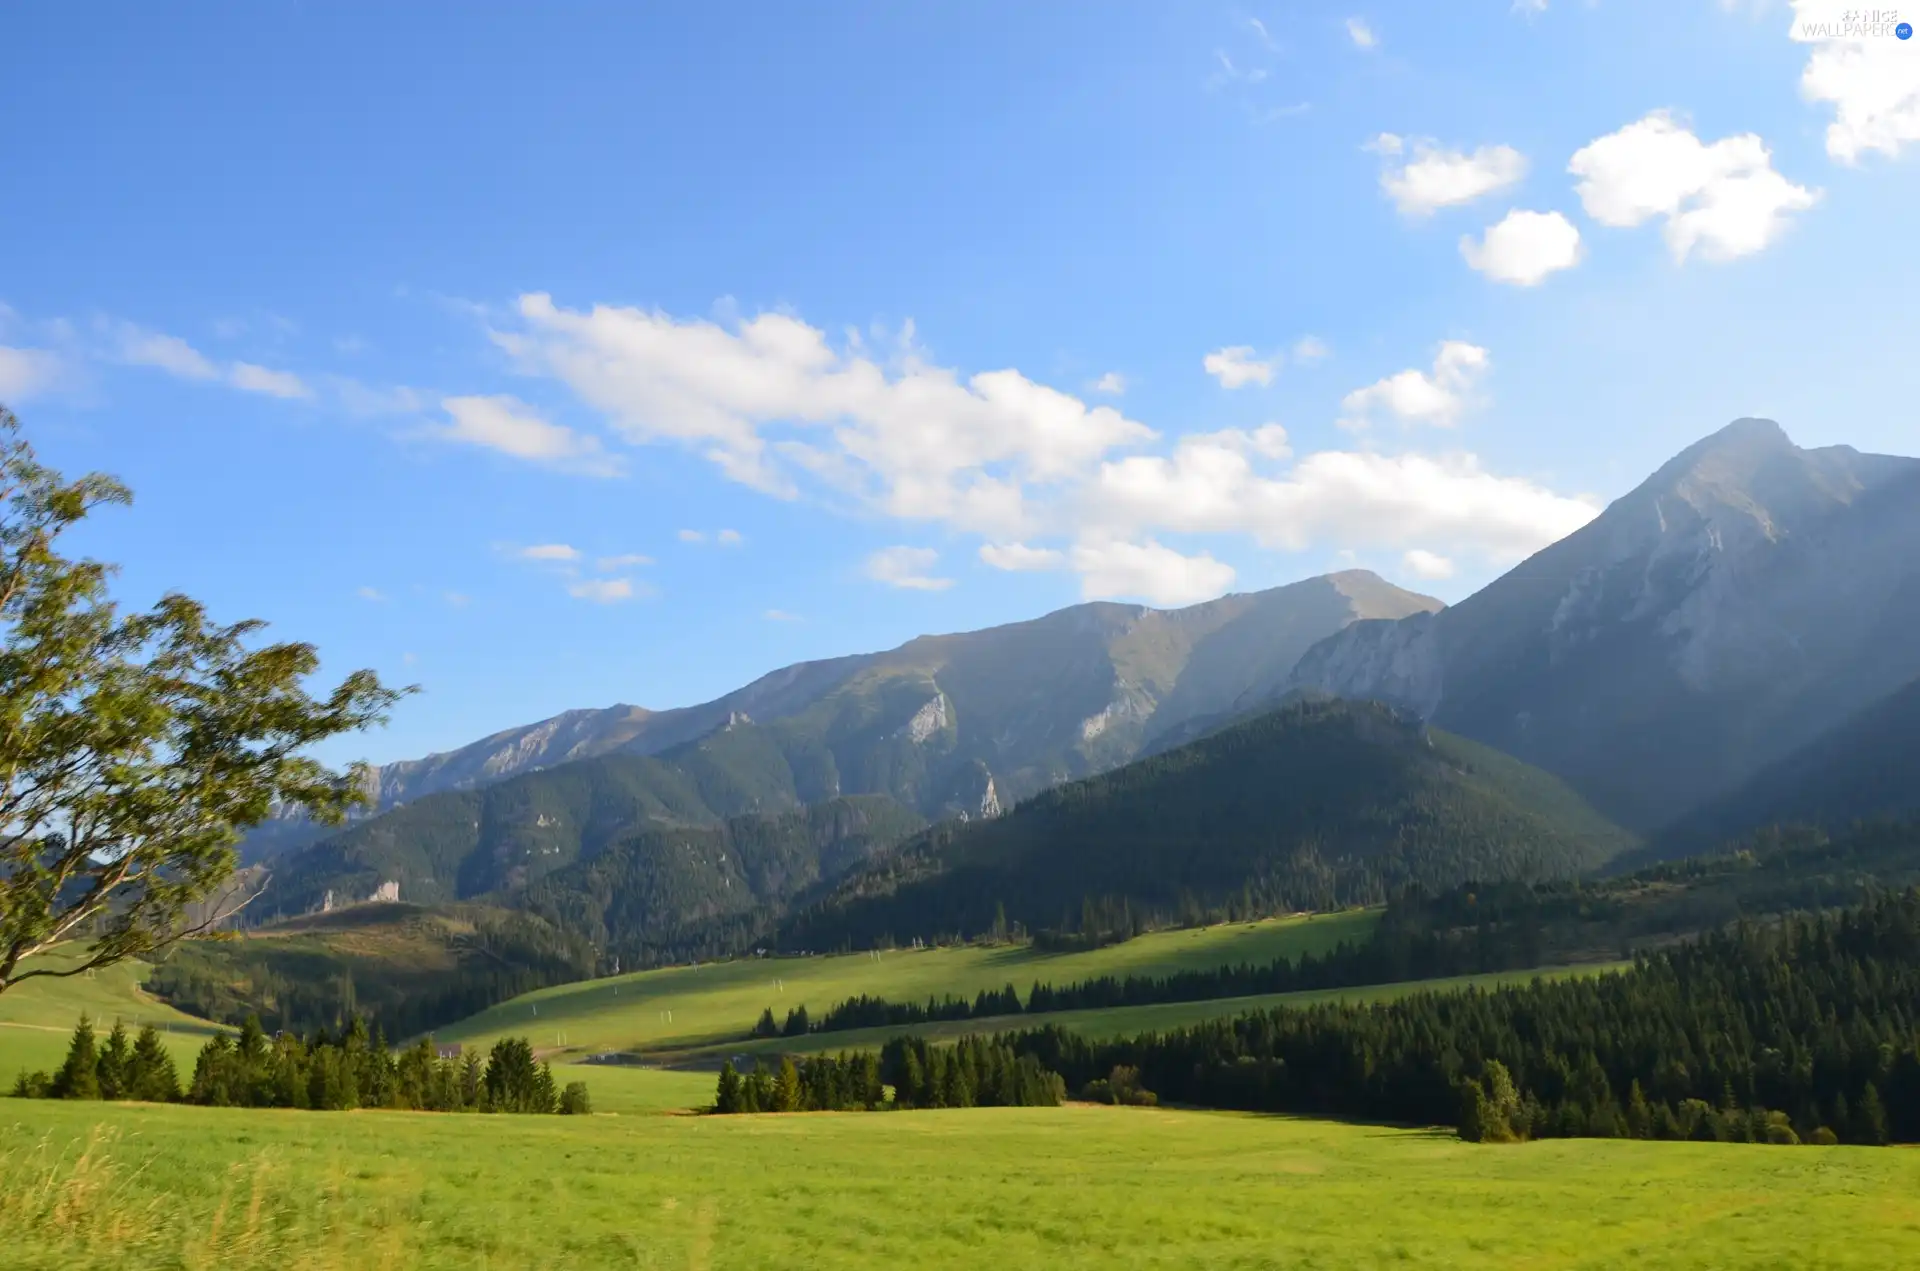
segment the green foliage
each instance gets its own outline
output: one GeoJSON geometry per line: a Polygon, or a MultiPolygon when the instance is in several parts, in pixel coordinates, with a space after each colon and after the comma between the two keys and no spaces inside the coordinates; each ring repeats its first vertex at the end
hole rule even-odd
{"type": "Polygon", "coordinates": [[[575,1081],[567,1084],[560,1093],[557,1108],[558,1113],[562,1115],[590,1115],[592,1111],[592,1101],[588,1086],[585,1082],[575,1081]]]}
{"type": "Polygon", "coordinates": [[[1050,1028],[1002,1039],[1075,1082],[1133,1065],[1168,1099],[1205,1106],[1346,1116],[1421,1124],[1454,1123],[1471,1139],[1650,1136],[1748,1142],[1790,1142],[1830,1124],[1846,1142],[1920,1142],[1920,1038],[1910,1012],[1920,996],[1920,889],[1834,916],[1792,919],[1768,928],[1747,925],[1643,957],[1630,972],[1481,993],[1420,994],[1376,1006],[1329,1005],[1248,1015],[1129,1040],[1102,1042],[1050,1028]]]}
{"type": "Polygon", "coordinates": [[[744,1077],[727,1061],[716,1083],[714,1112],[725,1113],[878,1110],[885,1108],[939,1108],[1053,1106],[1062,1101],[1064,1085],[1057,1075],[1047,1071],[1031,1056],[1018,1055],[1010,1046],[982,1038],[966,1038],[952,1046],[932,1046],[919,1039],[895,1038],[877,1055],[870,1051],[810,1056],[796,1063],[792,1056],[781,1056],[772,1069],[762,1060],[744,1077]],[[888,1085],[895,1091],[891,1103],[885,1094],[888,1085]]]}
{"type": "Polygon", "coordinates": [[[906,936],[980,935],[1009,920],[1031,929],[1133,930],[1180,921],[1197,910],[1241,916],[1379,902],[1411,884],[1440,889],[1470,878],[1543,878],[1570,875],[1606,861],[1633,842],[1552,777],[1472,743],[1431,731],[1375,703],[1302,702],[1108,774],[1048,790],[994,821],[938,825],[845,880],[828,901],[796,917],[781,935],[794,947],[867,946],[906,936]]]}
{"type": "Polygon", "coordinates": [[[1113,1105],[1150,1107],[1158,1105],[1158,1096],[1141,1084],[1138,1069],[1126,1066],[1116,1066],[1106,1077],[1093,1079],[1083,1088],[1081,1096],[1086,1101],[1113,1105]]]}
{"type": "Polygon", "coordinates": [[[363,797],[364,771],[336,775],[305,755],[314,744],[379,722],[400,696],[367,671],[355,672],[322,698],[308,695],[302,684],[319,668],[316,650],[305,644],[253,645],[262,623],[217,624],[190,598],[171,593],[146,612],[123,615],[109,595],[110,566],[60,555],[57,541],[100,506],[130,503],[126,488],[98,473],[71,482],[37,462],[13,415],[0,407],[0,766],[8,793],[6,831],[0,835],[0,992],[31,976],[70,975],[154,951],[217,920],[245,897],[221,893],[232,875],[240,832],[288,806],[334,821],[363,797]],[[84,936],[89,953],[71,966],[21,965],[33,955],[84,936]]]}

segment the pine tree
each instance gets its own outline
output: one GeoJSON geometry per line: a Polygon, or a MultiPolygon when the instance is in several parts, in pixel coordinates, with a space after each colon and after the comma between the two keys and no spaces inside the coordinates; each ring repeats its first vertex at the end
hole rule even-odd
{"type": "Polygon", "coordinates": [[[101,1097],[98,1076],[98,1056],[94,1031],[89,1019],[83,1012],[72,1036],[68,1053],[61,1067],[55,1074],[51,1091],[53,1097],[68,1099],[97,1099],[101,1097]]]}
{"type": "Polygon", "coordinates": [[[718,1081],[714,1111],[720,1114],[736,1114],[742,1111],[742,1085],[740,1077],[732,1062],[727,1060],[723,1065],[718,1081]]]}
{"type": "Polygon", "coordinates": [[[142,1028],[135,1041],[129,1062],[125,1098],[150,1102],[173,1102],[180,1098],[179,1080],[174,1060],[165,1047],[157,1030],[148,1024],[142,1028]]]}
{"type": "Polygon", "coordinates": [[[790,1057],[782,1056],[774,1082],[772,1110],[776,1112],[794,1112],[802,1110],[801,1089],[798,1072],[790,1057]]]}
{"type": "Polygon", "coordinates": [[[97,1074],[101,1099],[115,1101],[130,1097],[126,1092],[131,1049],[124,1023],[117,1019],[105,1045],[101,1048],[97,1065],[97,1074]]]}

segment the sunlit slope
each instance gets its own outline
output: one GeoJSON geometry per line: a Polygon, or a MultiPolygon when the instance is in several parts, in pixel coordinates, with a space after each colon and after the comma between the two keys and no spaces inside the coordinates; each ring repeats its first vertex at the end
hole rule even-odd
{"type": "Polygon", "coordinates": [[[1060,984],[1107,975],[1156,975],[1242,963],[1260,964],[1365,940],[1379,917],[1373,910],[1151,933],[1119,945],[1082,953],[1043,953],[1026,946],[940,948],[798,958],[754,959],[650,971],[556,987],[517,997],[436,1033],[440,1039],[480,1044],[505,1035],[528,1035],[538,1047],[576,1053],[668,1049],[744,1038],[763,1009],[772,1008],[782,1021],[789,1010],[804,1004],[815,1015],[846,999],[864,993],[903,1002],[1014,985],[1024,995],[1036,981],[1060,984]]]}
{"type": "MultiPolygon", "coordinates": [[[[0,1087],[8,1087],[21,1070],[50,1070],[60,1062],[80,1013],[89,1014],[103,1038],[116,1019],[124,1021],[132,1032],[149,1022],[162,1031],[184,1079],[190,1075],[192,1061],[207,1037],[219,1029],[214,1024],[179,1011],[147,995],[139,986],[149,969],[145,963],[127,962],[69,978],[31,978],[0,994],[0,1087]]],[[[23,964],[28,971],[37,966],[62,967],[73,965],[73,956],[57,953],[23,964]]]]}

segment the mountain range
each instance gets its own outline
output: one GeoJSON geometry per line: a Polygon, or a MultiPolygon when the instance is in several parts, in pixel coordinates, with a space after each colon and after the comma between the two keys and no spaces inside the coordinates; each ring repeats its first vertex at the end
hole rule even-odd
{"type": "Polygon", "coordinates": [[[1650,832],[1733,790],[1920,675],[1920,460],[1860,453],[1848,447],[1800,450],[1773,421],[1744,418],[1688,449],[1582,529],[1536,554],[1473,596],[1443,611],[1353,624],[1303,656],[1288,686],[1396,703],[1443,727],[1558,774],[1613,819],[1650,832]]]}
{"type": "MultiPolygon", "coordinates": [[[[576,711],[497,733],[453,751],[382,766],[372,774],[376,813],[443,792],[476,789],[531,772],[608,756],[657,756],[670,767],[718,734],[735,733],[726,750],[760,749],[765,766],[791,770],[787,777],[759,782],[761,803],[720,801],[708,808],[669,798],[647,814],[699,824],[754,810],[770,811],[849,794],[885,794],[929,818],[987,815],[1053,784],[1110,768],[1137,755],[1152,736],[1281,684],[1307,648],[1355,621],[1399,618],[1442,608],[1438,600],[1400,589],[1365,571],[1349,571],[1170,611],[1113,603],[1082,604],[1029,621],[967,633],[921,637],[890,651],[791,665],[705,704],[656,712],[628,705],[576,711]]],[[[260,861],[321,838],[325,830],[292,816],[269,821],[242,844],[245,859],[260,861]]]]}

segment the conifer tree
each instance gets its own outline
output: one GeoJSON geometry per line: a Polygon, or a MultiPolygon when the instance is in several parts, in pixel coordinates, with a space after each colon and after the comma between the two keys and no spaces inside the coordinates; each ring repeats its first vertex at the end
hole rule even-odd
{"type": "Polygon", "coordinates": [[[125,1098],[150,1102],[173,1102],[180,1098],[179,1080],[173,1058],[166,1049],[158,1032],[151,1024],[141,1029],[134,1043],[128,1066],[125,1098]]]}
{"type": "Polygon", "coordinates": [[[126,1090],[131,1049],[124,1023],[117,1020],[105,1044],[100,1050],[97,1069],[100,1098],[114,1102],[128,1097],[126,1090]]]}
{"type": "Polygon", "coordinates": [[[773,1086],[773,1112],[793,1112],[802,1110],[802,1097],[799,1076],[791,1058],[782,1055],[773,1086]]]}
{"type": "Polygon", "coordinates": [[[88,1017],[83,1013],[73,1033],[66,1059],[54,1077],[51,1090],[54,1097],[68,1099],[100,1099],[98,1076],[98,1055],[94,1030],[88,1017]]]}
{"type": "Polygon", "coordinates": [[[721,1114],[736,1114],[742,1111],[742,1084],[739,1074],[730,1060],[724,1063],[718,1079],[714,1112],[721,1114]]]}

